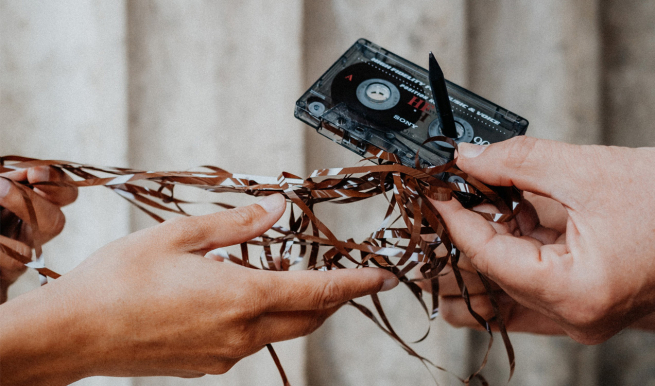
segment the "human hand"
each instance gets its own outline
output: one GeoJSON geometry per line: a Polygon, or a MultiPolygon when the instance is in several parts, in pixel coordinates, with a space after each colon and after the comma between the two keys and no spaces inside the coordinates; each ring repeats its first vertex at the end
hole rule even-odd
{"type": "Polygon", "coordinates": [[[539,211],[528,204],[513,224],[491,224],[478,215],[461,207],[457,201],[435,202],[455,243],[470,259],[471,267],[493,280],[508,296],[522,306],[512,312],[531,314],[522,318],[524,323],[513,325],[521,330],[556,333],[558,329],[580,342],[589,344],[602,342],[655,310],[655,210],[652,197],[655,182],[649,176],[655,164],[655,149],[635,149],[595,146],[577,146],[525,137],[519,137],[483,148],[468,144],[460,145],[458,165],[464,172],[490,185],[507,186],[514,185],[523,190],[550,198],[563,206],[565,211],[551,217],[560,226],[541,224],[539,211]],[[530,325],[529,320],[536,317],[548,323],[530,325]],[[564,218],[567,226],[561,226],[564,218]]]}
{"type": "Polygon", "coordinates": [[[272,226],[284,212],[285,202],[279,194],[249,206],[204,216],[176,219],[133,234],[105,246],[69,273],[43,287],[10,301],[0,308],[0,369],[7,384],[11,375],[21,378],[21,383],[38,384],[43,378],[56,385],[93,375],[126,376],[162,375],[192,377],[226,372],[240,359],[256,352],[269,343],[306,335],[318,328],[324,320],[348,300],[391,288],[399,282],[391,272],[373,268],[352,270],[274,272],[251,269],[202,257],[210,250],[246,241],[260,235],[272,226]],[[30,342],[33,347],[26,349],[11,336],[40,336],[30,342]],[[34,332],[34,323],[20,323],[20,320],[45,321],[44,333],[34,332]],[[41,352],[43,356],[17,355],[2,357],[2,351],[9,352],[41,352]]]}
{"type": "MultiPolygon", "coordinates": [[[[41,237],[40,243],[42,244],[52,239],[62,231],[65,223],[65,218],[60,208],[73,202],[77,197],[77,189],[73,187],[63,187],[43,185],[31,189],[10,183],[7,179],[17,182],[26,182],[32,184],[40,182],[71,180],[65,174],[55,169],[46,166],[42,166],[6,173],[0,175],[0,192],[0,243],[12,249],[27,258],[31,258],[31,250],[34,246],[33,224],[23,198],[23,192],[32,201],[41,237]]],[[[8,288],[26,269],[25,265],[0,251],[0,304],[6,301],[8,288]]]]}
{"type": "MultiPolygon", "coordinates": [[[[555,335],[565,334],[564,330],[552,319],[517,302],[506,293],[494,282],[488,279],[493,295],[498,303],[505,326],[508,331],[555,335]]],[[[448,263],[441,275],[437,279],[439,283],[439,313],[442,319],[453,326],[470,328],[480,330],[485,330],[469,311],[450,263],[448,263]]],[[[475,312],[488,322],[491,329],[497,331],[499,328],[494,310],[490,300],[488,292],[469,258],[464,253],[460,253],[458,264],[459,271],[466,286],[471,306],[475,312]]],[[[519,217],[524,223],[526,218],[533,218],[546,228],[554,229],[561,233],[565,232],[568,214],[562,205],[551,199],[525,192],[524,208],[519,217]]],[[[503,223],[490,223],[499,232],[505,234],[513,234],[518,231],[518,224],[516,219],[503,223]]],[[[491,205],[485,204],[475,207],[477,211],[494,213],[498,210],[491,205]]],[[[431,292],[432,287],[429,281],[421,280],[416,283],[425,291],[431,292]]]]}

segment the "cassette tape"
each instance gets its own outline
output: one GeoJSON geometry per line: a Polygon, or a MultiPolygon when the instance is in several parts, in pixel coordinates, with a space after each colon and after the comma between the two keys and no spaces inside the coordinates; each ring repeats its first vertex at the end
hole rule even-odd
{"type": "MultiPolygon", "coordinates": [[[[316,129],[320,134],[361,155],[370,154],[375,155],[375,148],[395,155],[402,164],[414,167],[417,151],[421,167],[442,165],[452,158],[453,148],[445,143],[433,142],[422,144],[429,138],[443,135],[441,119],[432,96],[427,70],[364,39],[360,39],[296,101],[295,116],[316,129]]],[[[447,80],[446,87],[455,122],[457,134],[456,143],[467,142],[483,145],[502,141],[525,133],[528,125],[527,120],[447,80]]]]}

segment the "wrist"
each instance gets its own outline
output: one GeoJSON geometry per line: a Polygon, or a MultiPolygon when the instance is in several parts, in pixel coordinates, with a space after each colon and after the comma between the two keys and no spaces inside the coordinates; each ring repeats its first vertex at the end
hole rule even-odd
{"type": "Polygon", "coordinates": [[[98,356],[95,354],[98,336],[90,331],[90,326],[83,316],[83,307],[72,299],[68,299],[59,292],[56,284],[52,283],[18,297],[0,306],[0,381],[1,385],[65,385],[94,374],[94,370],[98,356]]]}

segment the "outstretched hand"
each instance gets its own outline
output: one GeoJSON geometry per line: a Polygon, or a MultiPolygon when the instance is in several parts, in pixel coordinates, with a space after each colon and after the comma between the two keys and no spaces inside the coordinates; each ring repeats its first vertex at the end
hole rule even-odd
{"type": "Polygon", "coordinates": [[[238,360],[258,351],[267,344],[309,334],[348,300],[392,288],[398,284],[397,278],[386,270],[370,268],[353,270],[276,272],[251,269],[203,257],[210,250],[247,241],[262,234],[278,220],[285,210],[285,200],[278,194],[252,205],[205,216],[175,219],[130,235],[105,246],[69,273],[43,287],[8,302],[0,308],[0,369],[7,384],[38,384],[46,379],[52,384],[63,384],[92,375],[129,376],[164,375],[190,377],[227,372],[238,360]],[[29,342],[16,340],[16,336],[39,336],[29,342]]]}
{"type": "MultiPolygon", "coordinates": [[[[597,146],[578,146],[526,137],[518,137],[507,141],[484,147],[467,144],[460,145],[457,165],[465,172],[486,184],[500,186],[515,186],[534,195],[527,195],[531,203],[509,224],[494,224],[465,209],[455,200],[434,203],[442,215],[453,240],[469,259],[469,283],[476,283],[476,270],[493,280],[500,291],[501,305],[510,330],[546,333],[565,333],[580,342],[589,344],[601,342],[655,311],[655,205],[653,199],[655,184],[652,174],[655,167],[655,148],[634,149],[597,146]]],[[[473,325],[464,303],[454,297],[459,291],[446,275],[441,293],[447,300],[441,308],[447,320],[456,325],[473,325]]],[[[492,317],[489,303],[480,297],[472,304],[475,310],[488,317],[492,317]]],[[[473,288],[480,294],[480,284],[469,284],[473,288]]]]}

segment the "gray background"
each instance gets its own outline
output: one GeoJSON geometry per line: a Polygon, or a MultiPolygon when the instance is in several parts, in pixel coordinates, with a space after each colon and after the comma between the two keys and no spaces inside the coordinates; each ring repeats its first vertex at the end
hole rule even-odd
{"type": "MultiPolygon", "coordinates": [[[[294,100],[358,38],[363,36],[417,63],[425,64],[427,51],[434,50],[448,78],[531,120],[529,135],[570,142],[654,147],[655,90],[655,2],[639,0],[555,0],[551,1],[489,0],[384,0],[102,1],[96,0],[38,1],[0,0],[0,154],[64,159],[88,163],[163,170],[183,169],[210,163],[235,172],[276,176],[283,170],[302,175],[316,168],[354,165],[358,158],[325,140],[292,118],[294,100]]],[[[433,385],[429,373],[352,308],[344,308],[311,337],[275,345],[294,385],[433,385]]],[[[655,335],[628,331],[599,346],[585,347],[566,339],[513,334],[518,360],[513,385],[655,385],[655,335]]],[[[105,190],[84,188],[77,203],[65,210],[68,220],[64,233],[45,248],[49,265],[57,271],[67,272],[102,244],[152,223],[105,190]]],[[[420,352],[459,375],[466,375],[478,364],[486,346],[485,335],[451,328],[436,320],[429,339],[417,347],[420,352]]],[[[112,379],[97,378],[80,381],[79,385],[280,385],[276,369],[265,351],[241,362],[226,375],[185,381],[171,378],[112,379]]],[[[392,320],[407,340],[418,338],[428,325],[401,288],[382,297],[392,320]]],[[[339,226],[339,237],[361,236],[381,219],[369,204],[324,212],[328,222],[339,226]]],[[[495,384],[505,384],[508,374],[506,359],[499,343],[484,374],[495,384]]],[[[31,271],[12,288],[12,297],[34,288],[39,281],[31,271]]],[[[441,385],[459,384],[452,376],[436,374],[441,385]]]]}

